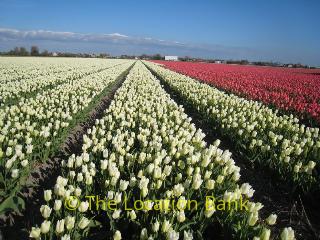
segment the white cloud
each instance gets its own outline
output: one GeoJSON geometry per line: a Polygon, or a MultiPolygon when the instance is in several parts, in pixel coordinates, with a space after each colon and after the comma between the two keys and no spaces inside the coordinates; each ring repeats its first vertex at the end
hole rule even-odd
{"type": "Polygon", "coordinates": [[[113,33],[108,35],[116,37],[120,37],[129,38],[127,37],[129,36],[125,35],[118,33],[113,33]]]}
{"type": "Polygon", "coordinates": [[[113,41],[119,42],[137,44],[156,44],[170,46],[175,46],[181,44],[178,42],[173,42],[160,40],[149,38],[144,38],[132,37],[122,34],[118,33],[102,34],[88,34],[69,32],[64,32],[41,30],[23,31],[14,29],[0,28],[0,38],[10,40],[41,40],[64,41],[76,41],[106,42],[113,41]]]}
{"type": "Polygon", "coordinates": [[[6,28],[0,28],[0,43],[2,43],[2,50],[6,45],[6,48],[21,45],[39,44],[40,47],[44,47],[50,50],[56,50],[55,47],[59,45],[61,50],[72,51],[76,49],[81,52],[83,50],[98,51],[110,51],[117,54],[126,54],[157,53],[182,56],[186,55],[193,56],[222,58],[233,58],[246,57],[252,55],[253,53],[251,49],[236,47],[230,47],[214,44],[192,44],[175,41],[169,41],[161,39],[156,39],[149,37],[134,37],[118,33],[92,34],[94,33],[82,33],[42,30],[30,30],[26,31],[6,28]]]}

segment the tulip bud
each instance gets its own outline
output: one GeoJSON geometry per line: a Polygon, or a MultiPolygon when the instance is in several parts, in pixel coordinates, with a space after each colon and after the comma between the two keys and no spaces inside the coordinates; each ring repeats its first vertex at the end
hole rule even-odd
{"type": "Polygon", "coordinates": [[[162,225],[162,229],[161,229],[163,233],[169,232],[167,231],[170,229],[171,225],[169,221],[168,220],[164,220],[163,224],[162,225]]]}
{"type": "Polygon", "coordinates": [[[40,211],[42,215],[45,219],[49,218],[52,210],[49,206],[45,205],[43,205],[40,207],[40,211]]]}
{"type": "Polygon", "coordinates": [[[180,223],[185,221],[186,218],[185,215],[184,211],[179,211],[177,214],[177,219],[179,223],[180,221],[180,223]]]}
{"type": "Polygon", "coordinates": [[[41,228],[41,233],[45,234],[49,232],[51,224],[51,222],[46,220],[43,222],[42,221],[41,228]]]}
{"type": "Polygon", "coordinates": [[[136,214],[134,210],[130,211],[130,218],[131,220],[135,220],[136,218],[136,214]]]}
{"type": "Polygon", "coordinates": [[[11,172],[11,177],[15,179],[16,178],[18,178],[19,174],[19,169],[13,169],[11,172]]]}
{"type": "Polygon", "coordinates": [[[156,222],[152,224],[152,228],[153,232],[158,232],[160,227],[160,223],[157,221],[156,222]]]}
{"type": "Polygon", "coordinates": [[[28,164],[28,160],[24,159],[26,160],[22,160],[21,163],[22,168],[23,167],[26,167],[28,164]]]}
{"type": "Polygon", "coordinates": [[[108,166],[108,160],[102,160],[100,161],[101,165],[101,169],[103,170],[106,170],[108,166]]]}
{"type": "Polygon", "coordinates": [[[248,222],[249,226],[254,226],[256,223],[258,219],[258,212],[253,212],[252,214],[251,212],[248,218],[248,222]]]}
{"type": "Polygon", "coordinates": [[[114,234],[113,236],[113,240],[121,240],[122,239],[121,232],[117,230],[114,234]]]}
{"type": "Polygon", "coordinates": [[[161,178],[161,168],[159,167],[155,167],[153,174],[153,176],[156,180],[157,179],[161,178]]]}
{"type": "Polygon", "coordinates": [[[60,210],[62,205],[62,201],[60,200],[55,200],[54,205],[54,207],[53,207],[55,211],[59,211],[60,210]]]}
{"type": "Polygon", "coordinates": [[[285,227],[281,234],[281,240],[295,240],[295,237],[294,230],[290,227],[286,228],[285,227]]]}
{"type": "Polygon", "coordinates": [[[277,215],[275,214],[270,214],[270,215],[266,220],[269,226],[270,225],[274,225],[275,224],[277,219],[277,215]]]}
{"type": "Polygon", "coordinates": [[[117,210],[115,210],[112,215],[113,220],[114,219],[118,219],[120,216],[121,210],[119,209],[117,210]]]}
{"type": "Polygon", "coordinates": [[[46,202],[50,201],[52,197],[52,191],[50,190],[45,190],[44,193],[44,198],[46,202]]]}
{"type": "Polygon", "coordinates": [[[90,221],[90,220],[85,217],[82,217],[79,223],[78,222],[78,227],[81,229],[83,229],[87,227],[89,225],[90,221]]]}
{"type": "Polygon", "coordinates": [[[67,230],[70,230],[74,228],[75,221],[75,217],[67,216],[65,219],[65,223],[67,230]]]}
{"type": "Polygon", "coordinates": [[[309,161],[308,164],[308,168],[313,169],[314,169],[314,168],[316,165],[317,164],[313,161],[309,161]]]}
{"type": "Polygon", "coordinates": [[[81,194],[82,190],[81,189],[77,187],[74,192],[75,194],[75,196],[79,197],[81,194]]]}
{"type": "Polygon", "coordinates": [[[141,230],[140,239],[141,240],[147,240],[148,238],[147,230],[148,229],[144,228],[141,230]]]}
{"type": "Polygon", "coordinates": [[[191,231],[184,231],[184,235],[183,239],[186,240],[193,240],[193,236],[191,231]]]}
{"type": "Polygon", "coordinates": [[[8,156],[8,157],[12,155],[12,148],[10,147],[8,147],[6,151],[6,156],[8,156]]]}
{"type": "Polygon", "coordinates": [[[260,237],[261,240],[269,240],[270,239],[271,231],[270,229],[264,228],[260,237]]]}
{"type": "Polygon", "coordinates": [[[215,182],[214,180],[210,179],[206,181],[206,187],[208,190],[212,190],[214,188],[215,182]]]}
{"type": "Polygon", "coordinates": [[[62,240],[71,240],[70,235],[68,234],[66,234],[62,236],[61,239],[62,240]]]}
{"type": "Polygon", "coordinates": [[[32,229],[29,236],[31,238],[40,239],[40,236],[41,232],[40,228],[36,227],[32,227],[32,229]]]}
{"type": "Polygon", "coordinates": [[[86,202],[81,202],[78,208],[79,211],[82,212],[86,212],[87,211],[89,207],[89,204],[86,200],[86,202]]]}
{"type": "Polygon", "coordinates": [[[64,227],[65,221],[63,218],[62,220],[58,220],[56,224],[56,233],[59,234],[63,233],[64,231],[64,227]]]}
{"type": "Polygon", "coordinates": [[[120,180],[120,189],[121,191],[125,191],[127,188],[129,184],[129,182],[128,181],[120,180]]]}

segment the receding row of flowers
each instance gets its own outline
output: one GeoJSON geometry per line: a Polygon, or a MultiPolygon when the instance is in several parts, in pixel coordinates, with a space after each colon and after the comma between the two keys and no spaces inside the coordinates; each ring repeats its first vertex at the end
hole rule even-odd
{"type": "MultiPolygon", "coordinates": [[[[42,89],[63,83],[69,80],[74,80],[116,65],[121,63],[121,60],[106,61],[102,62],[101,60],[91,60],[89,59],[85,61],[76,59],[71,62],[70,60],[61,60],[57,66],[53,66],[50,64],[52,60],[47,62],[45,61],[42,63],[44,66],[33,64],[26,68],[30,74],[22,75],[20,70],[15,73],[22,78],[20,78],[13,80],[5,80],[7,75],[9,76],[16,75],[12,73],[11,64],[6,68],[0,72],[0,106],[5,106],[10,103],[10,100],[15,99],[19,99],[23,97],[27,97],[32,93],[37,93],[42,89]]],[[[23,64],[17,64],[19,67],[23,69],[23,64]]]]}
{"type": "Polygon", "coordinates": [[[34,78],[40,75],[43,76],[47,75],[48,76],[53,73],[61,72],[66,69],[68,63],[71,69],[74,62],[74,59],[61,59],[61,61],[57,61],[56,59],[42,58],[22,58],[4,57],[0,57],[0,84],[5,83],[11,81],[15,81],[27,79],[34,78]]]}
{"type": "Polygon", "coordinates": [[[287,115],[279,114],[277,110],[273,110],[258,102],[241,98],[237,96],[220,91],[215,88],[178,73],[173,72],[158,65],[148,62],[144,63],[154,71],[175,91],[189,104],[200,112],[204,118],[208,119],[212,123],[212,127],[216,128],[222,135],[226,136],[232,140],[236,147],[246,154],[247,159],[253,162],[269,167],[275,171],[286,180],[293,182],[307,192],[311,187],[316,187],[319,182],[319,173],[316,169],[316,164],[319,164],[320,156],[320,147],[319,128],[311,128],[299,123],[299,120],[291,115],[287,115]]]}
{"type": "Polygon", "coordinates": [[[172,70],[189,76],[212,85],[216,87],[236,94],[252,100],[260,101],[268,105],[274,106],[282,110],[289,111],[303,118],[311,118],[314,125],[319,126],[320,122],[320,90],[320,77],[318,69],[298,69],[282,68],[266,67],[238,65],[216,64],[207,63],[185,62],[163,61],[155,61],[164,65],[168,68],[172,70]]]}
{"type": "Polygon", "coordinates": [[[7,210],[7,205],[11,198],[16,196],[25,182],[25,180],[36,163],[43,162],[53,153],[57,150],[68,130],[70,125],[75,125],[77,121],[81,118],[84,110],[89,107],[92,101],[96,97],[107,87],[111,84],[134,63],[130,61],[123,60],[123,64],[108,69],[82,78],[67,81],[51,89],[42,92],[31,98],[22,98],[18,104],[4,107],[0,109],[0,189],[1,193],[0,198],[0,214],[7,210]]]}
{"type": "MultiPolygon", "coordinates": [[[[238,186],[240,171],[228,150],[224,151],[219,148],[219,140],[208,146],[204,140],[205,135],[201,130],[196,128],[184,111],[183,107],[176,104],[164,90],[159,82],[141,62],[137,62],[131,70],[121,88],[116,92],[115,97],[101,119],[96,120],[95,124],[83,137],[82,154],[72,155],[61,163],[62,175],[57,178],[54,189],[44,191],[45,204],[41,206],[40,211],[44,219],[40,225],[32,228],[29,236],[36,239],[44,238],[49,239],[57,238],[64,239],[84,239],[92,226],[97,224],[99,218],[106,218],[108,233],[105,237],[117,240],[124,238],[129,239],[167,239],[174,240],[183,239],[187,240],[201,238],[207,227],[214,222],[219,222],[239,239],[268,240],[272,234],[268,226],[276,223],[277,216],[272,214],[266,219],[260,218],[259,212],[263,205],[250,200],[255,190],[247,183],[238,186]],[[214,199],[206,196],[212,196],[216,199],[226,203],[241,204],[241,200],[247,202],[247,209],[234,208],[223,210],[216,208],[214,199]],[[196,201],[198,208],[185,209],[188,200],[196,201]],[[169,200],[176,203],[176,207],[171,208],[160,200],[169,200]],[[112,203],[112,208],[101,205],[104,200],[112,203]],[[134,204],[139,201],[139,208],[134,204]],[[159,202],[164,204],[159,207],[159,202]]],[[[290,227],[284,229],[279,237],[284,240],[294,240],[294,232],[290,227]]]]}

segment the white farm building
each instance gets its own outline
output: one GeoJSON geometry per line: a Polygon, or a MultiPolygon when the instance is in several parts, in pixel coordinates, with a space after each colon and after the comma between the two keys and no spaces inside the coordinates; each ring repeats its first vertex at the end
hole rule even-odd
{"type": "Polygon", "coordinates": [[[165,60],[168,61],[178,61],[178,56],[165,56],[165,60]]]}

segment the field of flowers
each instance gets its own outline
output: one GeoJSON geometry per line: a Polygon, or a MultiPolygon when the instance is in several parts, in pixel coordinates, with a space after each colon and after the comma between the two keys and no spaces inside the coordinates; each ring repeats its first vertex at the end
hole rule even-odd
{"type": "Polygon", "coordinates": [[[247,66],[219,64],[196,63],[184,62],[154,61],[162,64],[170,69],[197,79],[202,80],[220,89],[226,90],[241,96],[254,100],[258,100],[266,104],[269,104],[285,110],[297,113],[302,117],[311,117],[320,123],[320,70],[296,69],[247,66]]]}
{"type": "Polygon", "coordinates": [[[228,137],[239,149],[244,151],[248,160],[269,167],[278,173],[285,180],[294,183],[306,191],[313,187],[317,187],[320,183],[319,174],[315,166],[320,164],[320,143],[319,128],[311,128],[299,123],[299,120],[291,115],[282,115],[261,103],[225,93],[206,84],[202,83],[184,75],[174,72],[152,63],[146,61],[146,64],[186,101],[186,104],[189,104],[202,113],[202,117],[211,121],[212,127],[217,129],[223,135],[228,137]]]}
{"type": "MultiPolygon", "coordinates": [[[[27,97],[22,97],[14,104],[4,101],[0,109],[0,210],[0,214],[10,210],[16,210],[23,205],[23,201],[19,196],[19,192],[34,165],[40,162],[45,162],[50,155],[56,151],[70,126],[76,124],[77,120],[82,116],[81,112],[87,107],[90,107],[90,102],[120,75],[133,63],[129,61],[117,60],[104,63],[97,63],[94,67],[100,71],[91,72],[94,71],[89,67],[83,68],[84,63],[80,63],[77,67],[77,62],[74,62],[74,67],[68,66],[56,76],[55,74],[46,77],[52,80],[56,85],[49,88],[40,89],[46,81],[45,78],[27,78],[24,84],[20,84],[27,87],[8,88],[3,90],[9,92],[7,96],[11,96],[15,93],[10,90],[17,91],[22,89],[35,93],[27,97]]],[[[25,81],[23,80],[10,79],[6,81],[0,82],[1,86],[5,86],[9,83],[20,85],[15,81],[25,81]]],[[[37,70],[38,71],[45,71],[45,69],[37,70]]],[[[86,65],[90,66],[90,62],[86,65]]]]}
{"type": "Polygon", "coordinates": [[[120,63],[122,62],[112,61],[106,63],[100,60],[92,62],[81,60],[74,61],[66,58],[59,61],[53,61],[52,59],[48,59],[45,61],[39,61],[37,58],[27,62],[25,58],[18,59],[14,58],[5,58],[7,59],[0,58],[0,107],[6,106],[6,105],[19,102],[21,98],[33,96],[37,94],[41,91],[51,89],[68,80],[73,80],[81,78],[87,75],[101,71],[120,63]]]}
{"type": "MultiPolygon", "coordinates": [[[[254,191],[248,183],[237,185],[240,169],[236,166],[230,152],[219,149],[219,140],[208,146],[203,140],[204,134],[192,124],[181,106],[177,105],[163,89],[158,81],[142,63],[138,62],[134,65],[122,87],[118,90],[114,99],[102,119],[96,120],[96,125],[85,134],[81,155],[71,155],[69,159],[61,163],[62,175],[57,178],[54,188],[44,191],[45,204],[41,206],[40,210],[44,220],[39,227],[33,227],[30,236],[37,239],[59,237],[63,239],[75,239],[86,238],[89,228],[97,225],[95,217],[99,214],[106,218],[104,227],[109,230],[105,237],[116,239],[195,239],[201,239],[205,228],[216,221],[230,229],[236,239],[269,239],[271,232],[268,225],[275,225],[276,215],[271,215],[266,219],[261,219],[258,214],[263,205],[250,200],[254,191]],[[240,198],[249,201],[247,210],[220,211],[215,209],[213,200],[205,202],[206,196],[213,196],[217,199],[240,204],[240,198]],[[115,204],[115,209],[111,209],[100,203],[91,205],[91,199],[98,196],[105,196],[115,204]],[[187,209],[187,202],[190,199],[197,201],[199,209],[187,209]],[[168,198],[177,203],[174,207],[165,202],[168,198]],[[67,201],[70,206],[67,209],[61,205],[67,201]],[[135,206],[136,201],[140,202],[139,207],[135,206]],[[91,196],[89,201],[84,195],[91,196]]],[[[294,239],[294,231],[290,228],[284,228],[280,239],[294,239]]]]}
{"type": "MultiPolygon", "coordinates": [[[[253,184],[241,177],[243,167],[237,158],[241,155],[247,162],[275,172],[277,177],[303,193],[319,190],[320,141],[319,128],[306,127],[292,114],[285,114],[261,102],[255,101],[256,97],[249,95],[245,98],[219,89],[151,62],[126,60],[49,58],[0,58],[0,240],[4,234],[18,229],[6,222],[8,217],[14,221],[19,213],[25,221],[29,216],[23,215],[26,207],[23,191],[26,187],[26,181],[32,174],[35,168],[54,158],[73,130],[88,120],[91,111],[110,93],[109,88],[115,86],[109,101],[83,132],[77,149],[60,157],[56,167],[58,172],[35,200],[36,211],[39,217],[18,230],[26,233],[29,239],[140,239],[144,240],[161,239],[180,240],[203,239],[282,240],[309,239],[292,229],[291,220],[283,222],[279,211],[264,207],[264,202],[257,201],[253,184]],[[220,139],[206,140],[207,132],[198,126],[188,114],[187,107],[196,110],[209,127],[231,141],[233,150],[227,150],[220,139]],[[178,105],[175,96],[181,97],[183,105],[178,105]]],[[[200,68],[190,67],[188,74],[205,71],[199,63],[200,68]]],[[[254,87],[252,92],[262,91],[261,80],[254,87]]],[[[286,94],[294,94],[288,86],[286,94]]],[[[180,63],[171,63],[170,67],[176,67],[180,63]]],[[[297,96],[303,96],[302,92],[296,91],[297,96]]],[[[271,92],[270,88],[266,93],[270,98],[271,92]]],[[[252,76],[259,74],[257,69],[252,76]]],[[[271,79],[266,77],[265,84],[271,79]]],[[[314,98],[318,97],[314,90],[314,98]]]]}

